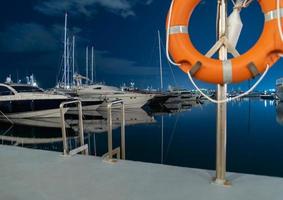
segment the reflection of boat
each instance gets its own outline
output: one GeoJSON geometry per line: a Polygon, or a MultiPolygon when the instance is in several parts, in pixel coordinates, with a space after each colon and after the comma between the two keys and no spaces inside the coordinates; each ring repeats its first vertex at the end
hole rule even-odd
{"type": "MultiPolygon", "coordinates": [[[[13,119],[13,123],[17,125],[21,125],[28,126],[37,127],[54,128],[61,128],[60,119],[61,118],[44,118],[38,119],[32,118],[30,119],[13,119]]],[[[4,119],[0,119],[1,122],[6,123],[11,123],[8,120],[4,119]]],[[[69,128],[68,124],[66,124],[66,128],[69,128]]]]}
{"type": "Polygon", "coordinates": [[[13,145],[18,145],[37,144],[46,144],[58,142],[62,142],[62,138],[61,137],[59,138],[26,138],[22,137],[6,136],[0,135],[0,140],[3,144],[4,141],[13,143],[13,145]]]}
{"type": "Polygon", "coordinates": [[[147,111],[149,113],[155,116],[158,115],[171,114],[183,112],[188,111],[195,107],[201,106],[202,102],[194,100],[190,100],[192,101],[179,101],[173,102],[169,104],[165,104],[161,107],[149,107],[147,111]]]}
{"type": "Polygon", "coordinates": [[[278,102],[278,104],[276,106],[276,112],[277,114],[276,119],[279,124],[283,126],[283,103],[282,102],[278,102]]]}
{"type": "MultiPolygon", "coordinates": [[[[125,122],[126,126],[136,125],[143,124],[149,124],[154,123],[156,122],[154,118],[153,117],[148,115],[143,109],[126,109],[125,112],[125,122]]],[[[121,124],[121,110],[119,109],[113,109],[112,112],[113,128],[115,125],[115,124],[119,127],[121,124]]],[[[101,111],[100,112],[103,117],[103,118],[107,119],[107,111],[103,111],[105,110],[101,111]]],[[[106,123],[106,120],[105,121],[106,123]]]]}
{"type": "Polygon", "coordinates": [[[262,99],[269,100],[274,100],[276,97],[274,93],[268,92],[265,91],[264,93],[260,95],[261,100],[262,99]]]}
{"type": "Polygon", "coordinates": [[[261,93],[262,92],[256,91],[254,91],[252,92],[245,96],[245,97],[250,98],[255,98],[260,97],[261,93]]]}
{"type": "Polygon", "coordinates": [[[38,118],[47,117],[59,117],[60,112],[59,111],[59,106],[61,103],[70,100],[67,96],[62,95],[58,95],[48,94],[38,87],[24,84],[0,84],[0,109],[4,114],[10,118],[30,118],[34,117],[38,118]]]}
{"type": "Polygon", "coordinates": [[[283,101],[283,78],[281,78],[277,80],[276,83],[276,93],[277,97],[281,100],[279,101],[283,101]]]}
{"type": "MultiPolygon", "coordinates": [[[[13,120],[14,126],[23,126],[32,128],[33,127],[50,128],[54,128],[58,129],[59,136],[61,136],[61,129],[60,118],[47,118],[43,119],[17,119],[13,120]]],[[[84,129],[84,133],[99,133],[107,131],[107,111],[101,111],[101,113],[96,112],[100,114],[90,119],[86,119],[83,121],[84,129]]],[[[155,123],[155,119],[147,114],[143,109],[131,109],[125,111],[125,122],[126,126],[142,124],[146,124],[155,123]]],[[[113,109],[112,114],[112,119],[113,129],[119,128],[121,124],[121,111],[118,109],[113,109]]],[[[66,128],[71,129],[75,132],[78,131],[79,127],[78,123],[78,119],[72,118],[74,119],[68,118],[66,120],[66,128]]],[[[7,124],[11,123],[6,119],[1,119],[1,121],[7,124]]]]}
{"type": "Polygon", "coordinates": [[[154,98],[151,99],[148,104],[149,107],[159,108],[163,107],[164,103],[170,98],[174,96],[172,95],[171,95],[164,93],[155,93],[155,94],[154,98]]]}

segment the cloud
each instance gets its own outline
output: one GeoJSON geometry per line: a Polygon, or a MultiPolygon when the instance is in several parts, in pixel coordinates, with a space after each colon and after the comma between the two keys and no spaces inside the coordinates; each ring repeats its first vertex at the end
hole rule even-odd
{"type": "Polygon", "coordinates": [[[155,66],[147,66],[139,65],[137,62],[121,58],[114,57],[109,53],[106,51],[96,51],[96,56],[97,64],[99,68],[99,70],[105,74],[111,75],[115,75],[136,76],[155,76],[159,74],[159,68],[155,66]]]}
{"type": "MultiPolygon", "coordinates": [[[[1,32],[0,33],[0,52],[18,53],[43,52],[57,51],[60,47],[61,43],[61,39],[63,38],[63,27],[59,25],[45,26],[35,23],[19,23],[8,27],[1,32]]],[[[82,30],[75,27],[70,30],[70,32],[74,33],[78,33],[82,30]]]]}
{"type": "Polygon", "coordinates": [[[153,3],[153,0],[148,0],[144,3],[147,5],[151,5],[149,4],[153,3]]]}
{"type": "Polygon", "coordinates": [[[27,23],[25,24],[14,24],[14,25],[7,28],[2,32],[0,32],[0,45],[1,49],[0,51],[11,52],[22,52],[45,51],[52,51],[56,49],[58,41],[56,40],[47,28],[41,25],[34,23],[27,23]]]}
{"type": "Polygon", "coordinates": [[[81,15],[90,16],[94,13],[96,13],[98,8],[100,7],[104,8],[108,11],[126,18],[130,16],[135,16],[135,13],[133,9],[137,4],[149,5],[154,1],[152,0],[124,0],[82,0],[44,0],[35,6],[35,10],[47,15],[63,15],[61,14],[67,11],[75,15],[81,15]]]}

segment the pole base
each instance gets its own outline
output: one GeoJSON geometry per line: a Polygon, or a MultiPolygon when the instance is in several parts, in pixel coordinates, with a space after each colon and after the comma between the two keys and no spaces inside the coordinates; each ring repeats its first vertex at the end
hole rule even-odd
{"type": "Polygon", "coordinates": [[[211,183],[211,184],[224,187],[227,188],[231,187],[233,185],[227,180],[226,180],[214,178],[211,183]]]}

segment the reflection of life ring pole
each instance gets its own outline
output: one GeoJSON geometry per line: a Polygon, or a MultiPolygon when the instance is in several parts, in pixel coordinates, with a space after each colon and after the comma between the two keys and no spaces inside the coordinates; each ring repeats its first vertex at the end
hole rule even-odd
{"type": "MultiPolygon", "coordinates": [[[[188,30],[189,26],[189,21],[191,14],[195,7],[199,4],[200,0],[173,0],[171,4],[168,16],[167,31],[167,55],[170,62],[178,66],[186,73],[187,73],[194,86],[199,90],[192,77],[205,82],[216,84],[239,83],[246,80],[252,79],[261,74],[263,74],[251,89],[240,96],[232,99],[225,99],[217,101],[210,98],[208,99],[215,103],[223,103],[246,95],[252,91],[262,80],[269,70],[269,66],[272,66],[279,58],[283,51],[281,36],[283,40],[280,17],[279,13],[283,13],[283,4],[279,0],[275,1],[265,0],[258,1],[265,15],[265,24],[262,34],[257,42],[249,51],[242,55],[241,56],[227,38],[226,36],[221,37],[206,55],[202,55],[199,51],[195,49],[190,39],[188,30]],[[211,58],[224,44],[228,50],[235,58],[225,61],[211,58]],[[174,63],[169,57],[169,51],[174,61],[174,63]]],[[[203,95],[207,97],[204,93],[203,95]]]]}

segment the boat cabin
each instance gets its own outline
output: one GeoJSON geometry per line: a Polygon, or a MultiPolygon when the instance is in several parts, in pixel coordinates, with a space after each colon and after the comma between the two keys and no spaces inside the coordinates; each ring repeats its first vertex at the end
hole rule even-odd
{"type": "Polygon", "coordinates": [[[22,93],[42,93],[45,92],[41,89],[35,86],[28,85],[22,84],[0,84],[0,96],[17,95],[15,94],[22,93]]]}

